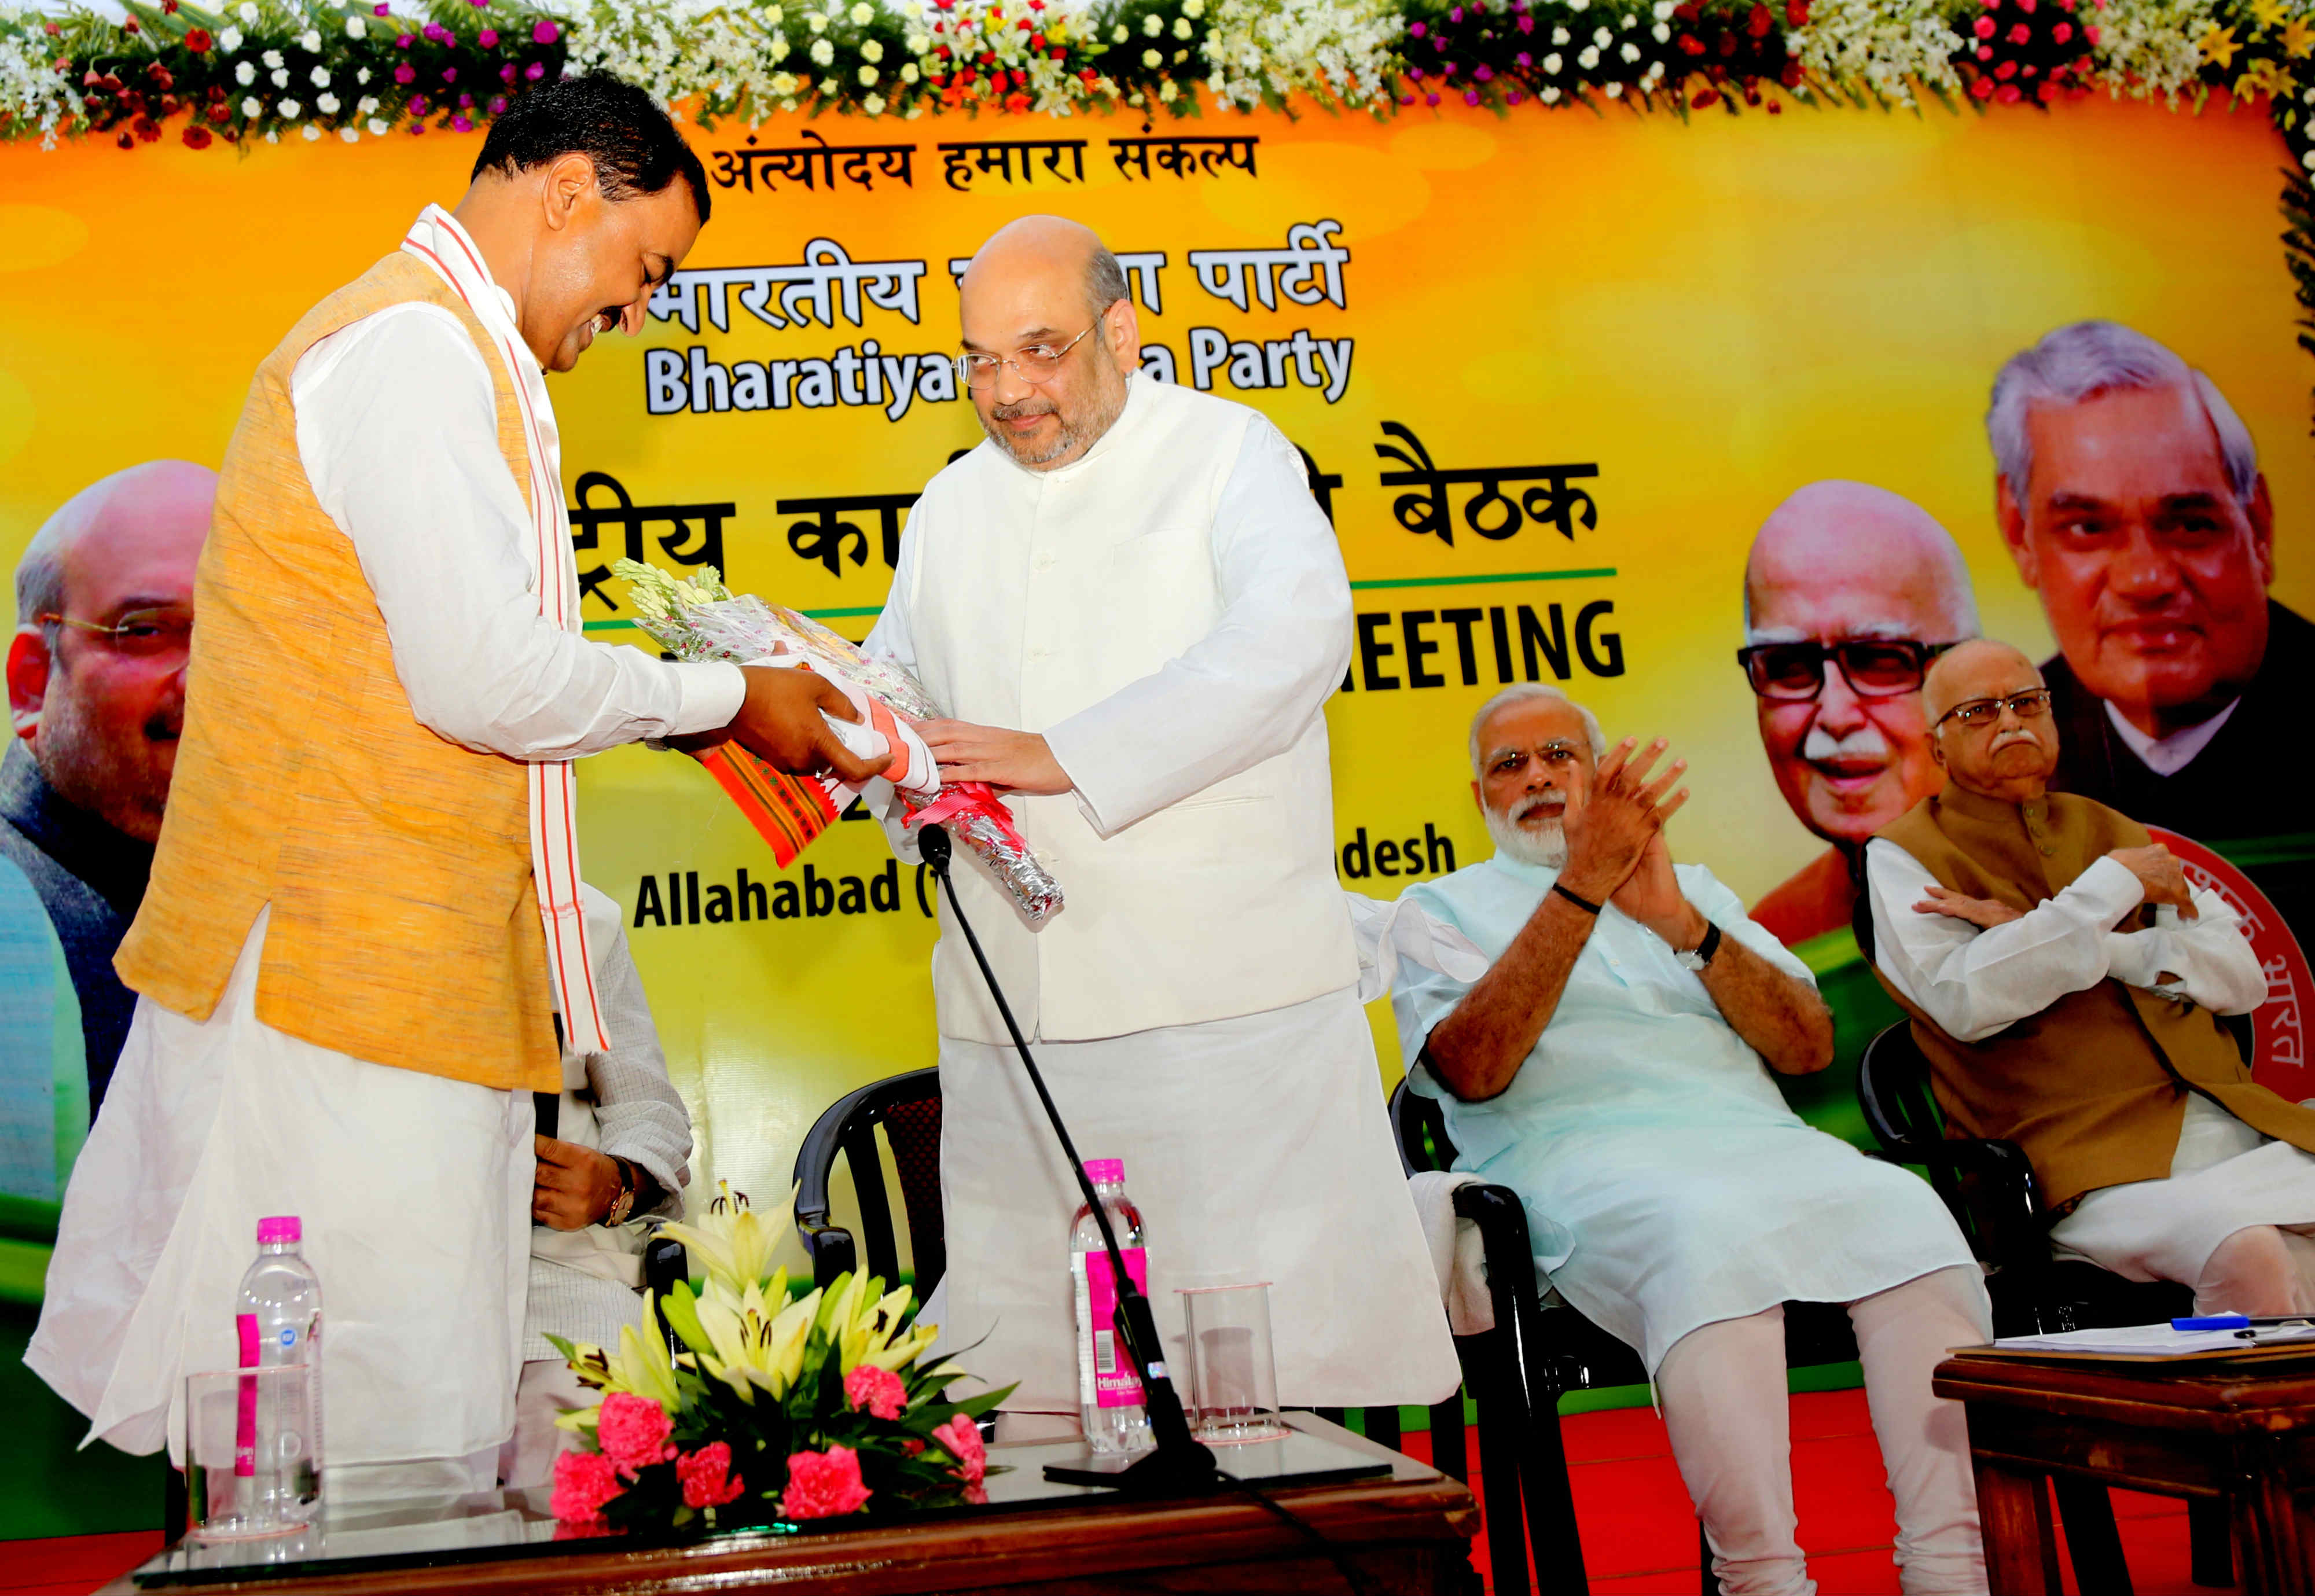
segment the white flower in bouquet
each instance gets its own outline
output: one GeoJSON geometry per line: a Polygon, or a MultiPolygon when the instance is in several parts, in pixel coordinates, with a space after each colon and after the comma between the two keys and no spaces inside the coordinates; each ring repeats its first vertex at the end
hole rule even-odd
{"type": "Polygon", "coordinates": [[[309,29],[298,37],[299,47],[311,53],[319,53],[322,48],[322,39],[318,30],[309,29]]]}
{"type": "Polygon", "coordinates": [[[245,39],[238,28],[227,26],[217,37],[217,45],[224,53],[229,55],[240,49],[245,39]]]}
{"type": "Polygon", "coordinates": [[[284,119],[294,120],[301,114],[303,108],[299,102],[293,99],[284,99],[279,102],[279,111],[284,119]]]}
{"type": "Polygon", "coordinates": [[[358,15],[351,15],[345,18],[345,33],[347,38],[353,40],[361,40],[366,36],[367,25],[363,18],[358,15]]]}
{"type": "Polygon", "coordinates": [[[316,97],[315,104],[317,109],[325,114],[333,115],[338,112],[341,106],[341,102],[333,93],[325,93],[316,97]]]}
{"type": "Polygon", "coordinates": [[[256,70],[253,65],[248,61],[244,60],[235,64],[235,74],[236,82],[243,86],[247,86],[253,83],[256,75],[256,70]]]}

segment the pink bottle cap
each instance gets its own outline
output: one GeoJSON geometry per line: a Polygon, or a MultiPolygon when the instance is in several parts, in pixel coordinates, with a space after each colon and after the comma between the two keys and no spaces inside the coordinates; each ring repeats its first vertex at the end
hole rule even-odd
{"type": "Polygon", "coordinates": [[[1087,1159],[1085,1166],[1089,1179],[1096,1185],[1112,1184],[1122,1184],[1123,1181],[1123,1164],[1122,1159],[1087,1159]]]}
{"type": "Polygon", "coordinates": [[[278,1216],[260,1219],[257,1228],[257,1241],[260,1246],[299,1243],[302,1239],[301,1219],[296,1216],[278,1216]]]}

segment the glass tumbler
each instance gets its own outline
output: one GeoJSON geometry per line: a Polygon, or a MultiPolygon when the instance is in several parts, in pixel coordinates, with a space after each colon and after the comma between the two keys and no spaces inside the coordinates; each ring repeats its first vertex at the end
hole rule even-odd
{"type": "Polygon", "coordinates": [[[204,1540],[228,1540],[295,1533],[313,1519],[319,1506],[320,1481],[313,1446],[315,1370],[306,1363],[191,1373],[187,1376],[186,1414],[187,1533],[204,1540]]]}
{"type": "Polygon", "coordinates": [[[1268,1297],[1268,1281],[1247,1284],[1177,1290],[1184,1307],[1189,1341],[1191,1423],[1196,1438],[1211,1445],[1276,1440],[1291,1432],[1280,1418],[1268,1297]]]}

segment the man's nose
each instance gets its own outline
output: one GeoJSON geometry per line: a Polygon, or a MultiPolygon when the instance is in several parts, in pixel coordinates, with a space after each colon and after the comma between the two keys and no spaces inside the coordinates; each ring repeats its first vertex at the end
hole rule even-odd
{"type": "Polygon", "coordinates": [[[1817,697],[1814,723],[1836,740],[1863,727],[1867,719],[1863,702],[1833,661],[1827,661],[1823,685],[1817,697]]]}
{"type": "Polygon", "coordinates": [[[1025,380],[1013,363],[1007,361],[998,364],[990,391],[994,403],[999,405],[1011,405],[1026,399],[1035,389],[1025,380]]]}
{"type": "Polygon", "coordinates": [[[653,290],[648,290],[623,310],[620,320],[620,331],[627,336],[638,336],[643,329],[647,315],[648,304],[653,290]]]}
{"type": "Polygon", "coordinates": [[[2176,592],[2181,584],[2178,563],[2143,521],[2132,524],[2124,544],[2109,561],[2107,575],[2107,586],[2121,597],[2135,604],[2157,603],[2176,592]]]}

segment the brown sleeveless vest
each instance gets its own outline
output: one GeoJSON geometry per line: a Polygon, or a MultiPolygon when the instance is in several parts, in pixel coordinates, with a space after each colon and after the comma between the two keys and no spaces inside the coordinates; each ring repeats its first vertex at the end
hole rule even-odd
{"type": "MultiPolygon", "coordinates": [[[[2109,979],[2073,994],[1976,1043],[1956,1042],[1890,985],[1882,982],[1911,1015],[1913,1035],[1932,1065],[1932,1085],[1952,1135],[2015,1140],[2029,1157],[2050,1207],[2062,1210],[2091,1189],[2168,1176],[2189,1090],[2198,1093],[2268,1136],[2315,1151],[2315,1114],[2255,1084],[2232,1038],[2209,1011],[2109,979]]],[[[2149,843],[2144,828],[2094,801],[2062,792],[2018,806],[1948,786],[1876,834],[1906,851],[1947,889],[2027,910],[2059,892],[2110,850],[2149,843]]]]}
{"type": "Polygon", "coordinates": [[[197,1021],[212,1015],[259,910],[272,905],[256,994],[256,1017],[283,1033],[368,1061],[504,1089],[560,1090],[561,1077],[543,932],[532,876],[527,775],[519,762],[457,746],[418,723],[395,672],[387,633],[351,545],[321,508],[301,466],[288,386],[297,361],[321,339],[378,310],[418,299],[445,306],[467,328],[493,377],[501,452],[528,498],[528,457],[512,379],[483,328],[452,289],[417,257],[396,252],[308,312],[260,367],[222,466],[212,528],[199,566],[185,723],[147,894],[115,962],[127,986],[197,1021]]]}

